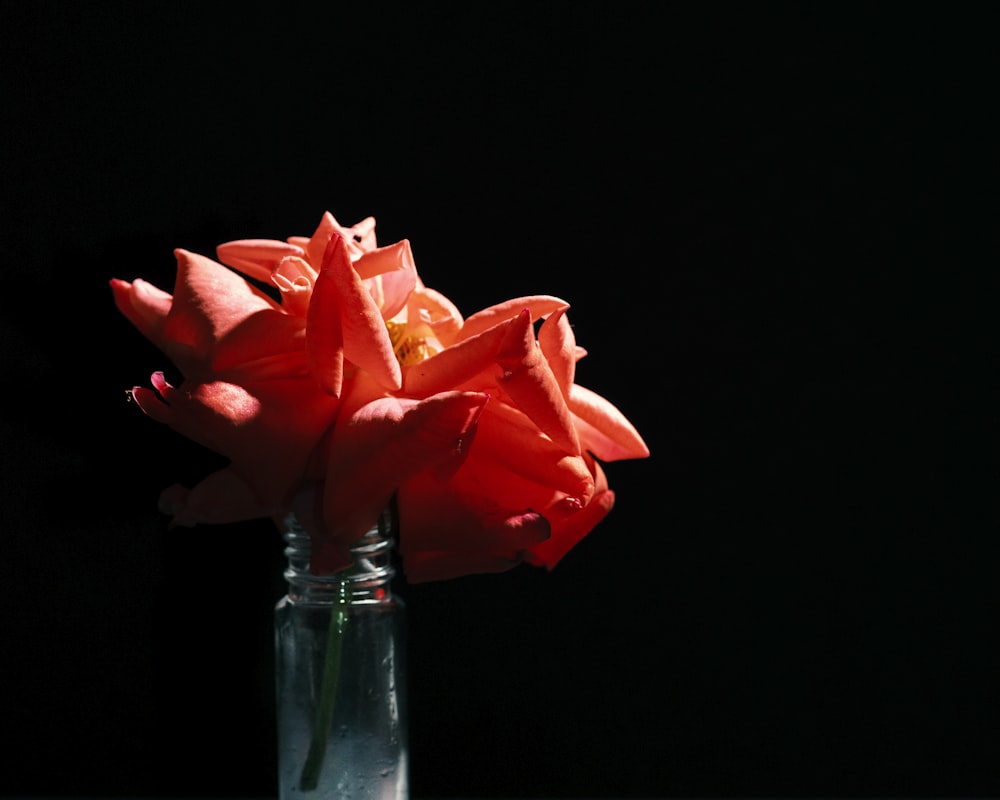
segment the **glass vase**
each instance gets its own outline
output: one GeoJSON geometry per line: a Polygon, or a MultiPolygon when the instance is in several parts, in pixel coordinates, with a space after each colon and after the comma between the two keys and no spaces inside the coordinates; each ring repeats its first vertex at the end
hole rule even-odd
{"type": "Polygon", "coordinates": [[[408,800],[407,732],[403,602],[392,594],[390,583],[393,577],[391,515],[387,510],[376,525],[352,547],[353,567],[333,576],[314,576],[309,569],[310,540],[307,532],[290,516],[285,523],[287,594],[276,604],[275,625],[279,800],[349,800],[353,799],[408,800]]]}

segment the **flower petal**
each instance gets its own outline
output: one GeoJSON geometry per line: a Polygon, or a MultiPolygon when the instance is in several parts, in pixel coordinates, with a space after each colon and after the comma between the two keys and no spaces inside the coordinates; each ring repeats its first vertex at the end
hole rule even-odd
{"type": "Polygon", "coordinates": [[[218,261],[234,268],[255,279],[264,283],[270,283],[272,273],[279,262],[284,258],[290,256],[301,258],[305,256],[304,250],[296,245],[277,240],[265,239],[242,239],[221,244],[215,249],[218,261]]]}
{"type": "Polygon", "coordinates": [[[110,284],[116,305],[122,313],[147,339],[157,344],[162,341],[161,335],[163,324],[170,310],[173,300],[172,295],[141,279],[137,279],[131,283],[118,279],[111,279],[110,284]]]}
{"type": "Polygon", "coordinates": [[[400,366],[395,356],[389,334],[379,309],[349,259],[343,238],[338,236],[329,243],[317,284],[326,277],[333,282],[343,340],[343,357],[370,373],[382,385],[389,390],[398,390],[403,386],[400,366]]]}
{"type": "Polygon", "coordinates": [[[305,476],[314,449],[335,419],[338,403],[320,390],[309,376],[272,379],[245,386],[217,380],[203,383],[186,382],[179,388],[172,387],[161,373],[154,373],[150,380],[162,399],[149,390],[135,388],[132,395],[145,412],[158,421],[168,425],[186,437],[230,459],[232,470],[253,489],[258,502],[269,508],[279,508],[288,503],[291,495],[305,476]]]}
{"type": "Polygon", "coordinates": [[[306,374],[306,322],[303,318],[286,314],[273,309],[267,309],[250,315],[217,342],[214,355],[209,364],[210,370],[221,377],[232,378],[231,373],[239,373],[241,382],[253,381],[256,376],[255,365],[261,364],[265,370],[271,373],[275,372],[274,361],[281,361],[284,365],[278,373],[285,376],[306,374]]]}
{"type": "Polygon", "coordinates": [[[496,360],[505,372],[499,383],[522,411],[528,415],[539,428],[568,453],[575,455],[580,454],[580,446],[570,413],[556,379],[536,342],[532,328],[530,311],[525,309],[507,331],[496,360]]]}
{"type": "Polygon", "coordinates": [[[289,241],[302,247],[306,259],[318,272],[322,267],[324,255],[333,236],[338,235],[347,235],[332,215],[328,211],[323,214],[320,222],[311,237],[303,241],[291,240],[289,241]]]}
{"type": "Polygon", "coordinates": [[[476,459],[494,463],[528,480],[574,498],[584,505],[589,501],[594,490],[594,480],[582,456],[568,454],[540,431],[523,413],[502,403],[494,402],[485,408],[477,426],[477,435],[471,449],[476,459]]]}
{"type": "Polygon", "coordinates": [[[377,247],[377,243],[375,231],[376,225],[376,221],[374,217],[369,216],[347,229],[349,233],[349,238],[359,246],[361,250],[366,251],[372,250],[377,247]]]}
{"type": "Polygon", "coordinates": [[[289,256],[279,261],[271,275],[271,281],[281,293],[282,303],[282,310],[290,315],[299,317],[306,318],[314,284],[318,273],[302,258],[294,256],[289,256]]]}
{"type": "Polygon", "coordinates": [[[163,326],[160,341],[156,342],[187,377],[199,371],[215,352],[217,343],[251,315],[259,311],[271,310],[280,313],[280,306],[238,274],[209,258],[180,249],[176,249],[177,275],[171,308],[163,326]]]}
{"type": "Polygon", "coordinates": [[[463,323],[463,318],[457,307],[441,293],[421,285],[418,277],[418,282],[408,301],[407,314],[410,321],[417,320],[429,328],[442,345],[449,346],[455,341],[463,323]]]}
{"type": "Polygon", "coordinates": [[[574,335],[566,313],[569,306],[564,306],[551,314],[541,325],[538,334],[538,342],[564,397],[568,397],[570,388],[575,381],[575,367],[578,354],[574,335]]]}
{"type": "Polygon", "coordinates": [[[516,298],[497,304],[482,310],[466,318],[457,339],[462,340],[481,332],[503,321],[511,319],[526,309],[530,311],[532,323],[560,308],[568,306],[566,302],[557,297],[546,295],[535,295],[516,298]]]}
{"type": "Polygon", "coordinates": [[[383,319],[390,319],[405,308],[411,293],[417,285],[417,274],[408,240],[404,240],[393,245],[365,253],[354,263],[354,268],[365,282],[376,304],[380,309],[383,319]]]}
{"type": "Polygon", "coordinates": [[[483,505],[450,484],[423,472],[402,485],[397,493],[401,521],[399,545],[407,581],[413,583],[448,579],[469,574],[503,572],[517,565],[526,549],[546,540],[550,534],[550,524],[542,514],[529,510],[506,510],[499,506],[483,505]]]}
{"type": "Polygon", "coordinates": [[[333,434],[324,501],[324,515],[335,539],[348,544],[360,536],[372,525],[395,491],[404,481],[423,470],[449,471],[449,462],[459,462],[465,457],[467,442],[474,435],[476,423],[488,397],[481,394],[450,392],[421,401],[385,397],[367,404],[338,425],[333,434]]]}
{"type": "Polygon", "coordinates": [[[609,490],[596,495],[590,503],[574,513],[567,516],[553,527],[552,534],[549,539],[527,549],[523,557],[527,563],[551,569],[597,525],[613,508],[615,497],[614,492],[609,490]]]}
{"type": "Polygon", "coordinates": [[[375,232],[375,218],[369,217],[348,228],[340,224],[330,212],[326,211],[311,237],[289,237],[288,242],[302,248],[306,254],[306,259],[319,270],[329,243],[334,236],[338,235],[344,238],[350,259],[354,261],[364,253],[377,248],[375,232]]]}
{"type": "Polygon", "coordinates": [[[399,271],[415,271],[415,265],[409,240],[404,239],[391,245],[364,252],[353,262],[355,268],[362,279],[367,279],[377,275],[399,271]]]}
{"type": "Polygon", "coordinates": [[[401,521],[399,548],[404,557],[420,551],[450,551],[466,553],[482,550],[507,552],[508,558],[516,558],[517,552],[546,540],[550,534],[550,524],[541,513],[528,509],[517,510],[489,504],[455,489],[455,485],[424,472],[414,476],[400,486],[397,497],[401,521]]]}
{"type": "Polygon", "coordinates": [[[457,387],[491,366],[495,369],[496,356],[507,332],[509,320],[461,341],[422,361],[407,368],[404,377],[405,394],[416,396],[426,396],[457,387]]]}
{"type": "Polygon", "coordinates": [[[337,281],[331,271],[323,270],[319,274],[314,285],[307,314],[306,337],[307,362],[311,373],[323,389],[333,397],[339,397],[342,390],[344,374],[344,343],[337,281]]]}
{"type": "Polygon", "coordinates": [[[649,456],[649,449],[636,429],[618,408],[600,395],[575,383],[571,388],[568,403],[584,446],[600,459],[607,462],[628,459],[644,458],[649,456]]]}
{"type": "Polygon", "coordinates": [[[169,527],[192,527],[199,524],[225,524],[271,516],[276,509],[262,504],[259,498],[245,481],[228,467],[207,476],[191,490],[176,484],[162,491],[159,500],[160,512],[173,516],[169,527]]]}

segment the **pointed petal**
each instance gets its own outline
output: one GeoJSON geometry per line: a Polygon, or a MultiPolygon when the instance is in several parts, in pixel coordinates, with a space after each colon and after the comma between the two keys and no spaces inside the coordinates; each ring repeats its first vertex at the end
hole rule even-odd
{"type": "Polygon", "coordinates": [[[403,386],[400,366],[395,356],[387,328],[378,308],[349,259],[343,239],[338,236],[332,239],[325,255],[321,277],[328,275],[333,282],[340,316],[340,323],[343,339],[343,357],[370,373],[381,384],[389,390],[398,390],[403,386]]]}
{"type": "Polygon", "coordinates": [[[559,387],[558,383],[534,338],[529,310],[525,309],[507,331],[496,360],[505,372],[499,382],[518,407],[531,418],[533,422],[559,446],[572,455],[580,454],[580,446],[570,413],[559,387]]]}
{"type": "Polygon", "coordinates": [[[337,281],[331,271],[323,270],[319,274],[314,285],[307,315],[306,338],[306,352],[310,372],[326,392],[335,398],[341,395],[344,372],[344,349],[337,281]]]}
{"type": "Polygon", "coordinates": [[[163,324],[170,310],[173,299],[170,294],[141,279],[137,279],[131,283],[118,279],[112,279],[110,283],[116,305],[121,312],[144,336],[155,344],[159,342],[163,324]]]}
{"type": "Polygon", "coordinates": [[[541,513],[529,509],[513,510],[500,505],[492,506],[478,503],[449,483],[425,472],[414,476],[400,486],[397,496],[401,522],[399,548],[404,557],[423,551],[449,551],[466,554],[478,551],[503,551],[512,559],[521,550],[546,540],[550,533],[549,523],[541,513]]]}
{"type": "Polygon", "coordinates": [[[518,564],[523,551],[549,538],[550,526],[544,515],[530,510],[506,510],[499,506],[478,505],[466,494],[424,472],[401,486],[397,494],[401,520],[399,546],[408,583],[443,580],[470,574],[502,572],[518,564]]]}
{"type": "Polygon", "coordinates": [[[230,266],[263,283],[270,283],[271,274],[281,259],[290,256],[302,258],[305,254],[302,248],[290,243],[267,239],[242,239],[221,244],[215,249],[219,262],[230,266]]]}
{"type": "Polygon", "coordinates": [[[501,509],[503,513],[524,513],[527,509],[543,512],[554,504],[567,498],[567,494],[545,483],[532,480],[526,476],[521,468],[511,469],[487,457],[476,448],[477,441],[473,440],[466,458],[448,479],[450,491],[462,498],[462,503],[485,517],[501,509]]]}
{"type": "Polygon", "coordinates": [[[162,492],[159,499],[160,512],[173,516],[169,527],[192,527],[199,524],[223,524],[267,517],[274,513],[275,509],[260,503],[259,499],[247,483],[228,467],[208,476],[190,490],[179,485],[172,486],[162,492]]]}
{"type": "MultiPolygon", "coordinates": [[[[128,392],[132,399],[146,415],[159,422],[169,425],[169,407],[157,393],[145,387],[135,386],[128,392]]],[[[162,372],[154,372],[151,377],[151,381],[155,386],[158,379],[166,382],[162,372]]]]}
{"type": "Polygon", "coordinates": [[[305,253],[305,258],[318,273],[323,264],[324,255],[333,236],[341,232],[341,228],[332,215],[327,210],[323,215],[320,222],[312,235],[303,243],[299,243],[305,253]]]}
{"type": "Polygon", "coordinates": [[[388,397],[369,403],[337,426],[334,432],[324,502],[325,516],[335,538],[344,543],[352,542],[369,528],[401,483],[423,470],[449,470],[449,462],[460,462],[465,456],[466,443],[474,435],[476,422],[489,397],[471,393],[448,392],[419,402],[388,397]]]}
{"type": "Polygon", "coordinates": [[[133,396],[145,412],[189,439],[231,460],[230,468],[252,487],[258,502],[268,507],[283,507],[298,484],[304,479],[314,449],[336,417],[338,402],[319,390],[310,376],[270,379],[246,386],[219,381],[194,384],[187,382],[179,388],[172,387],[161,373],[154,373],[150,380],[159,394],[138,388],[133,390],[133,396]]]}
{"type": "Polygon", "coordinates": [[[405,392],[414,396],[426,396],[455,388],[473,378],[485,369],[495,365],[496,357],[510,324],[505,322],[462,341],[408,368],[405,373],[405,392]]]}
{"type": "Polygon", "coordinates": [[[415,272],[415,264],[409,240],[404,239],[391,245],[365,252],[354,262],[354,266],[361,278],[366,279],[382,274],[397,271],[410,271],[415,272]]]}
{"type": "Polygon", "coordinates": [[[566,313],[568,305],[552,313],[541,325],[538,335],[538,342],[564,397],[568,397],[570,388],[575,381],[575,368],[577,357],[575,338],[566,313]]]}
{"type": "Polygon", "coordinates": [[[584,505],[589,501],[594,490],[594,480],[582,456],[568,454],[540,431],[523,413],[502,403],[495,402],[488,405],[481,416],[472,450],[475,457],[499,465],[523,478],[574,498],[584,505]]]}
{"type": "Polygon", "coordinates": [[[636,429],[618,408],[600,395],[575,383],[571,388],[568,405],[576,420],[576,426],[585,447],[604,462],[649,457],[649,449],[636,429]]]}
{"type": "Polygon", "coordinates": [[[237,326],[217,341],[214,354],[209,365],[211,370],[220,377],[232,378],[232,374],[239,373],[242,382],[252,381],[257,375],[256,365],[261,364],[263,371],[287,376],[306,373],[306,320],[275,309],[268,309],[251,314],[237,326]],[[276,364],[282,364],[281,369],[276,369],[276,364]]]}
{"type": "Polygon", "coordinates": [[[501,322],[515,317],[525,309],[530,310],[532,323],[560,308],[568,306],[566,302],[556,297],[545,295],[536,295],[515,298],[479,311],[466,319],[457,338],[461,340],[476,334],[501,322]]]}
{"type": "Polygon", "coordinates": [[[403,240],[393,245],[363,254],[354,264],[355,269],[364,281],[381,313],[383,319],[390,319],[405,308],[410,295],[417,284],[417,275],[408,240],[403,240]]]}
{"type": "Polygon", "coordinates": [[[374,217],[369,216],[347,229],[349,234],[349,238],[359,246],[361,250],[367,251],[375,249],[377,245],[375,230],[376,226],[376,221],[374,217]]]}
{"type": "Polygon", "coordinates": [[[253,313],[265,310],[280,311],[280,307],[260,290],[250,284],[241,276],[209,258],[180,249],[176,249],[177,273],[171,309],[164,324],[162,333],[167,347],[186,346],[202,357],[207,357],[214,352],[215,344],[253,313]]]}
{"type": "Polygon", "coordinates": [[[524,558],[525,562],[538,566],[543,566],[550,570],[600,522],[607,516],[614,504],[615,496],[612,491],[605,491],[594,497],[590,503],[581,509],[569,515],[553,526],[552,534],[549,539],[527,549],[524,558]]]}

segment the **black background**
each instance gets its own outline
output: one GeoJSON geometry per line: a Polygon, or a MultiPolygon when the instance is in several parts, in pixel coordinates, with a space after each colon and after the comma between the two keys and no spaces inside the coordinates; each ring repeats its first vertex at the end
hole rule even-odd
{"type": "Polygon", "coordinates": [[[968,246],[987,227],[993,157],[978,157],[996,68],[984,44],[985,21],[959,11],[889,4],[629,4],[592,2],[278,5],[246,4],[26,4],[5,13],[2,374],[3,626],[0,794],[17,795],[268,796],[275,792],[270,612],[281,591],[281,543],[266,523],[168,532],[154,507],[161,487],[205,476],[216,458],[142,416],[124,392],[168,364],[113,308],[108,279],[143,277],[171,289],[176,246],[206,254],[227,239],[310,234],[326,209],[347,224],[375,215],[380,243],[409,237],[422,278],[468,313],[517,294],[552,293],[568,299],[578,342],[590,351],[576,377],[623,408],[651,446],[651,459],[607,465],[617,508],[559,567],[399,588],[409,612],[412,784],[414,796],[974,796],[1000,791],[996,639],[995,358],[985,314],[994,264],[968,246]]]}

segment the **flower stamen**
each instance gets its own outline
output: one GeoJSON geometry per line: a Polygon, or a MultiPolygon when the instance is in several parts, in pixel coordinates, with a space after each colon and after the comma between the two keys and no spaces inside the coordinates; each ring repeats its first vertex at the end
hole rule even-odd
{"type": "Polygon", "coordinates": [[[437,352],[438,348],[434,347],[419,328],[415,331],[411,331],[407,323],[389,320],[386,323],[394,353],[400,365],[405,367],[420,363],[437,352]]]}

